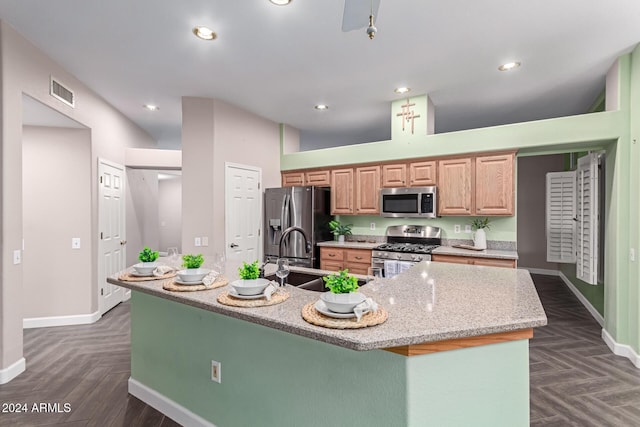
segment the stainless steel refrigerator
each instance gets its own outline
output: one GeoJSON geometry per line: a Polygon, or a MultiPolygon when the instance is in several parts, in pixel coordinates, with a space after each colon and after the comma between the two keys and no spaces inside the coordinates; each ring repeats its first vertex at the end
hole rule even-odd
{"type": "Polygon", "coordinates": [[[288,258],[291,265],[319,268],[319,249],[315,243],[333,239],[328,224],[331,219],[330,212],[330,188],[308,186],[296,187],[274,188],[265,189],[264,205],[264,234],[263,245],[266,262],[276,262],[280,252],[279,242],[284,231],[291,227],[298,227],[303,230],[311,249],[308,253],[304,238],[301,232],[296,230],[289,233],[282,242],[282,256],[288,258]]]}

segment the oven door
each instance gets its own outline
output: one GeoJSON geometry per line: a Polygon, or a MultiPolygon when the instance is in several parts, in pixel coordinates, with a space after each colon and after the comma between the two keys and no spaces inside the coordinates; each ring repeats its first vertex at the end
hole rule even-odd
{"type": "Polygon", "coordinates": [[[378,258],[372,258],[372,267],[380,267],[383,272],[383,277],[387,278],[391,278],[407,270],[417,263],[421,261],[431,261],[431,254],[422,254],[418,256],[421,258],[420,261],[409,261],[393,260],[378,258]]]}

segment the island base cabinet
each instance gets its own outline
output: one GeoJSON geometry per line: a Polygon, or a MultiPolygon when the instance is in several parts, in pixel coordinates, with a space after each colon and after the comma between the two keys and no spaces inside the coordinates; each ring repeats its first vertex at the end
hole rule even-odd
{"type": "MultiPolygon", "coordinates": [[[[528,339],[409,357],[381,350],[355,351],[132,290],[131,309],[131,376],[129,380],[129,393],[149,404],[170,413],[171,418],[182,425],[255,426],[325,426],[329,425],[362,426],[496,426],[523,427],[529,425],[529,366],[528,339]],[[220,362],[222,383],[211,382],[211,360],[220,362]]],[[[289,309],[286,302],[281,305],[282,310],[289,309]]]]}

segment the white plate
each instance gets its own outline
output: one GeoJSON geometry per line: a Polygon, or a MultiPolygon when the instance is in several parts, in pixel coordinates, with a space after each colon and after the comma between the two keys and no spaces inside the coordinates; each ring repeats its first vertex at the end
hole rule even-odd
{"type": "Polygon", "coordinates": [[[329,317],[338,318],[352,318],[356,317],[355,313],[338,313],[330,311],[322,300],[318,300],[315,304],[315,306],[316,310],[320,312],[320,313],[329,317]]]}
{"type": "Polygon", "coordinates": [[[134,270],[132,270],[130,274],[133,276],[138,277],[149,277],[153,275],[153,272],[147,274],[143,274],[139,273],[134,270]]]}
{"type": "Polygon", "coordinates": [[[199,285],[203,284],[203,282],[202,280],[198,281],[192,281],[188,282],[182,281],[176,278],[175,281],[177,283],[181,285],[199,285]]]}
{"type": "Polygon", "coordinates": [[[263,298],[264,294],[261,293],[256,295],[241,295],[237,293],[235,289],[233,289],[233,288],[229,290],[229,294],[234,298],[250,300],[263,298]]]}

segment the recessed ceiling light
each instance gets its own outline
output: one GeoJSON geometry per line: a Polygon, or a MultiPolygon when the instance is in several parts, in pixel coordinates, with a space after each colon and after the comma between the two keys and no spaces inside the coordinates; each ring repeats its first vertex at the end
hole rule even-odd
{"type": "Polygon", "coordinates": [[[198,26],[193,28],[193,33],[199,38],[205,40],[213,40],[217,38],[217,34],[212,30],[207,27],[203,26],[198,26]]]}
{"type": "Polygon", "coordinates": [[[276,5],[282,6],[284,5],[288,5],[293,0],[268,0],[272,3],[276,5]]]}
{"type": "Polygon", "coordinates": [[[402,94],[409,92],[411,89],[407,87],[399,87],[394,90],[395,93],[402,94]]]}
{"type": "Polygon", "coordinates": [[[316,104],[314,108],[318,110],[327,110],[329,108],[328,105],[322,104],[318,104],[317,106],[316,104]]]}
{"type": "Polygon", "coordinates": [[[507,71],[520,67],[521,63],[519,62],[509,62],[504,64],[503,64],[498,67],[498,70],[503,71],[507,71]]]}
{"type": "Polygon", "coordinates": [[[155,111],[159,110],[159,107],[155,105],[151,104],[144,104],[143,107],[148,110],[151,111],[155,111]]]}

